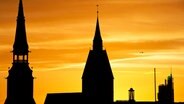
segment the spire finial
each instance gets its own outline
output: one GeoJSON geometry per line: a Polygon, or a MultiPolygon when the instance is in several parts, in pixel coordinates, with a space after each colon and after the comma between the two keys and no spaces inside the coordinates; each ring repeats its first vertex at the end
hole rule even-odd
{"type": "Polygon", "coordinates": [[[99,5],[97,3],[96,7],[97,5],[97,17],[99,13],[99,5]]]}
{"type": "Polygon", "coordinates": [[[98,6],[100,5],[97,5],[97,15],[96,28],[95,34],[93,42],[93,50],[103,50],[102,40],[100,30],[99,22],[98,17],[98,12],[99,14],[98,10],[98,6]]]}

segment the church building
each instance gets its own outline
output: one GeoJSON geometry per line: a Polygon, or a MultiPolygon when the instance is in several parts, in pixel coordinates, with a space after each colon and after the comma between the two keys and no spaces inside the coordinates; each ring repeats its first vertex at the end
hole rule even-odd
{"type": "Polygon", "coordinates": [[[113,104],[114,99],[113,101],[114,95],[113,96],[114,91],[113,82],[114,79],[110,64],[106,50],[103,49],[103,42],[100,30],[99,21],[98,17],[97,15],[96,29],[93,41],[93,46],[92,50],[90,50],[84,70],[82,77],[82,92],[66,93],[57,93],[47,94],[46,101],[45,99],[45,104],[90,104],[113,104]]]}
{"type": "Polygon", "coordinates": [[[23,7],[22,0],[20,0],[19,3],[19,7],[17,21],[16,31],[14,43],[13,48],[13,61],[11,69],[9,70],[9,74],[7,78],[7,97],[5,101],[5,104],[35,104],[35,102],[33,96],[33,80],[32,71],[29,66],[29,59],[28,55],[29,51],[27,39],[26,35],[25,20],[23,9],[23,7]]]}
{"type": "Polygon", "coordinates": [[[103,43],[100,31],[100,29],[98,17],[97,16],[96,30],[95,35],[93,41],[93,48],[89,53],[85,67],[82,78],[82,93],[88,98],[92,100],[90,101],[94,101],[94,104],[96,104],[96,102],[99,102],[105,104],[111,104],[113,101],[113,88],[114,90],[113,83],[113,78],[114,80],[113,74],[111,68],[106,50],[103,49],[103,43]]]}

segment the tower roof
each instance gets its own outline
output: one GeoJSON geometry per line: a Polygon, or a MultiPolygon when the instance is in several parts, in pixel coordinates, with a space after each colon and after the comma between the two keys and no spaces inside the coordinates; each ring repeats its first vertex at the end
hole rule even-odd
{"type": "Polygon", "coordinates": [[[101,32],[100,31],[99,20],[97,16],[96,28],[95,32],[94,41],[102,41],[101,32]]]}
{"type": "Polygon", "coordinates": [[[20,55],[27,54],[28,52],[28,46],[26,34],[25,21],[24,16],[23,5],[22,0],[20,0],[19,3],[19,8],[18,12],[17,21],[16,31],[15,38],[14,42],[13,49],[14,54],[18,54],[20,55]]]}
{"type": "Polygon", "coordinates": [[[97,19],[96,26],[95,35],[93,41],[93,50],[102,50],[103,49],[103,45],[102,40],[100,29],[98,15],[98,10],[97,13],[97,19]]]}
{"type": "Polygon", "coordinates": [[[114,78],[113,75],[110,64],[107,53],[106,54],[106,50],[103,50],[103,44],[101,35],[100,30],[98,15],[98,10],[97,12],[97,17],[96,26],[95,35],[93,41],[93,50],[90,50],[87,60],[85,68],[83,74],[82,78],[84,79],[87,78],[98,78],[96,79],[100,78],[101,79],[102,77],[106,79],[112,79],[114,78]]]}

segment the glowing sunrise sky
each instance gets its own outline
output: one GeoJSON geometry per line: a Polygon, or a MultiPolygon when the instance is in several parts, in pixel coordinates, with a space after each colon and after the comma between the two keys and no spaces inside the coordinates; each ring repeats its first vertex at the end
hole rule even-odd
{"type": "MultiPolygon", "coordinates": [[[[29,50],[31,51],[29,59],[30,67],[33,67],[33,75],[36,79],[34,81],[34,97],[37,104],[43,104],[47,93],[60,92],[81,92],[81,78],[89,50],[91,49],[96,23],[96,5],[99,4],[99,16],[101,32],[104,44],[104,49],[107,50],[114,76],[114,100],[128,100],[128,91],[131,86],[135,89],[135,99],[138,101],[154,101],[153,74],[153,68],[157,67],[157,85],[164,83],[164,79],[171,73],[171,66],[174,78],[175,101],[184,101],[184,49],[184,0],[23,0],[25,17],[26,17],[26,24],[27,36],[29,44],[29,50]],[[139,52],[145,52],[142,54],[139,52]]],[[[8,69],[11,65],[12,61],[12,53],[10,53],[13,45],[15,33],[18,4],[19,0],[0,0],[0,104],[4,103],[6,96],[6,80],[8,69]]]]}

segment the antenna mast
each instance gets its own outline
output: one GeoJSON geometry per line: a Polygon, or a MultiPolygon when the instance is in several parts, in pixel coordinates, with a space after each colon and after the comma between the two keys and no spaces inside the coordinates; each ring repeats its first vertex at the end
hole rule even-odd
{"type": "Polygon", "coordinates": [[[155,104],[156,102],[156,68],[154,68],[154,88],[155,100],[155,104]]]}

